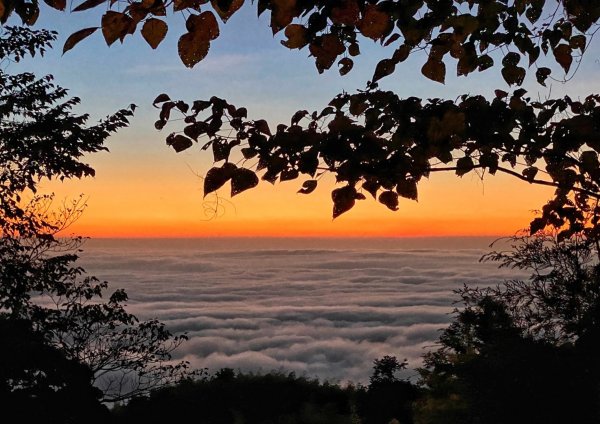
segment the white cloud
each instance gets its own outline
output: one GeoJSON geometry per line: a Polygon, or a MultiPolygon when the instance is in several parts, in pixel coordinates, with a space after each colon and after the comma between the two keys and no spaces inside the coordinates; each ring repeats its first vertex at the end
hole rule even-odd
{"type": "Polygon", "coordinates": [[[418,366],[425,351],[433,345],[441,329],[449,322],[456,298],[452,291],[466,283],[483,286],[492,285],[515,275],[511,270],[499,269],[492,263],[479,263],[478,259],[486,250],[421,249],[417,250],[383,249],[360,250],[339,248],[323,249],[281,247],[276,249],[265,247],[250,251],[234,245],[224,249],[205,241],[184,245],[171,241],[162,248],[119,245],[107,246],[91,242],[87,247],[82,263],[87,270],[110,282],[112,287],[125,287],[130,295],[129,310],[142,318],[159,318],[174,332],[188,332],[190,339],[176,354],[191,361],[194,366],[215,370],[221,367],[256,371],[285,370],[336,381],[367,382],[374,358],[389,354],[408,359],[412,367],[418,366]]]}

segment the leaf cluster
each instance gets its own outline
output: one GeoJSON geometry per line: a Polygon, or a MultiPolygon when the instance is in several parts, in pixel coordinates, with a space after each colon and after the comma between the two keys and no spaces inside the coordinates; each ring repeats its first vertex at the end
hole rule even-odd
{"type": "MultiPolygon", "coordinates": [[[[582,230],[590,215],[597,216],[600,211],[595,203],[600,195],[600,169],[598,159],[600,132],[600,97],[592,94],[580,102],[567,97],[540,102],[528,98],[524,89],[518,89],[512,95],[497,89],[495,98],[490,101],[481,96],[462,96],[455,101],[436,99],[424,100],[414,97],[403,99],[392,92],[374,90],[338,95],[320,112],[297,111],[292,117],[289,125],[280,124],[273,133],[265,120],[248,120],[246,108],[238,108],[222,99],[199,100],[190,105],[181,101],[173,101],[165,94],[158,96],[154,104],[161,109],[156,127],[162,130],[174,110],[184,115],[183,133],[170,133],[166,142],[179,153],[199,142],[203,150],[211,149],[215,163],[223,162],[208,171],[204,184],[205,196],[231,181],[233,195],[257,185],[259,181],[255,171],[263,171],[261,179],[272,183],[296,179],[303,175],[308,177],[299,192],[307,195],[317,187],[318,177],[326,172],[332,173],[343,186],[332,191],[334,218],[352,208],[357,200],[364,200],[366,192],[393,211],[399,209],[399,198],[418,200],[418,183],[434,172],[452,172],[461,177],[470,173],[489,174],[504,173],[529,183],[547,185],[555,188],[555,196],[531,224],[532,234],[547,227],[563,228],[562,238],[582,230]],[[243,167],[230,161],[234,150],[239,150],[243,167]]],[[[596,226],[598,218],[592,218],[591,225],[596,226]]]]}

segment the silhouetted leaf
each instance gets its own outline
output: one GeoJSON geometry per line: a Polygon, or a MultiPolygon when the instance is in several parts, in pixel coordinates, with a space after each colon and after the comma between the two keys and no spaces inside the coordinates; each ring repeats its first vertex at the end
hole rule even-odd
{"type": "MultiPolygon", "coordinates": [[[[63,11],[66,9],[66,0],[45,0],[43,1],[51,7],[58,10],[63,11]]],[[[0,17],[4,16],[3,15],[2,8],[3,6],[0,2],[0,17]]]]}
{"type": "Polygon", "coordinates": [[[530,234],[532,235],[542,230],[546,227],[547,221],[543,218],[536,218],[530,222],[530,234]]]}
{"type": "Polygon", "coordinates": [[[342,76],[347,74],[351,70],[353,66],[353,62],[351,58],[346,57],[341,59],[338,63],[340,67],[339,72],[342,76]]]}
{"type": "Polygon", "coordinates": [[[393,73],[395,69],[395,62],[391,59],[383,59],[377,64],[376,69],[372,78],[372,81],[375,82],[386,76],[387,76],[393,73]]]}
{"type": "Polygon", "coordinates": [[[539,83],[544,86],[546,86],[545,82],[547,78],[551,73],[550,69],[546,67],[540,67],[536,72],[536,78],[538,82],[539,83]]]}
{"type": "Polygon", "coordinates": [[[272,134],[269,128],[267,121],[262,119],[260,120],[254,121],[255,128],[260,132],[267,135],[271,136],[272,134]]]}
{"type": "Polygon", "coordinates": [[[172,147],[178,153],[187,149],[193,145],[193,141],[187,137],[183,135],[177,134],[179,135],[175,135],[171,134],[167,139],[167,144],[172,147]]]}
{"type": "Polygon", "coordinates": [[[459,159],[458,159],[456,167],[456,173],[458,176],[462,176],[467,173],[471,171],[474,167],[474,165],[473,160],[469,157],[463,157],[459,159]]]}
{"type": "Polygon", "coordinates": [[[159,95],[158,95],[152,103],[154,107],[157,107],[157,104],[160,103],[166,102],[171,100],[169,96],[167,94],[163,93],[159,95]]]}
{"type": "Polygon", "coordinates": [[[586,46],[586,36],[581,34],[579,35],[574,36],[569,40],[569,44],[572,49],[578,49],[582,52],[585,50],[586,46]]]}
{"type": "Polygon", "coordinates": [[[538,171],[538,168],[533,166],[527,168],[522,171],[523,176],[529,181],[532,182],[534,179],[538,171]]]}
{"type": "Polygon", "coordinates": [[[360,17],[360,10],[356,0],[346,0],[338,6],[332,8],[331,13],[331,18],[332,22],[336,24],[347,25],[355,25],[359,21],[360,17]]]}
{"type": "Polygon", "coordinates": [[[380,186],[375,180],[367,180],[362,184],[362,188],[364,189],[371,194],[374,199],[376,198],[377,192],[379,190],[380,186]]]}
{"type": "Polygon", "coordinates": [[[564,70],[566,74],[569,72],[573,60],[572,53],[572,48],[567,44],[561,44],[556,46],[553,50],[554,55],[556,60],[561,66],[564,70]]]}
{"type": "Polygon", "coordinates": [[[167,24],[163,21],[155,18],[150,18],[145,22],[141,31],[142,36],[153,49],[156,49],[160,43],[165,37],[167,33],[168,29],[167,24]]]}
{"type": "Polygon", "coordinates": [[[259,180],[255,173],[249,169],[243,168],[239,168],[234,171],[231,180],[231,197],[232,197],[244,191],[252,188],[258,185],[259,180]]]}
{"type": "Polygon", "coordinates": [[[438,60],[434,60],[430,58],[424,65],[421,70],[421,73],[426,77],[434,81],[439,82],[443,84],[445,81],[446,68],[444,63],[438,60]]]}
{"type": "Polygon", "coordinates": [[[332,191],[332,199],[334,203],[333,210],[333,217],[334,219],[349,210],[354,206],[357,193],[355,187],[351,186],[344,186],[346,187],[339,188],[332,191]]]}
{"type": "MultiPolygon", "coordinates": [[[[108,1],[106,0],[86,0],[72,10],[72,12],[77,12],[86,10],[92,8],[96,7],[99,5],[104,4],[108,1]]],[[[64,8],[62,9],[58,9],[60,10],[64,10],[64,8]]]]}
{"type": "Polygon", "coordinates": [[[211,168],[207,173],[204,180],[204,196],[205,196],[219,189],[228,181],[232,178],[237,168],[234,164],[226,163],[220,168],[215,167],[211,168]]]}
{"type": "Polygon", "coordinates": [[[510,85],[520,85],[523,83],[526,73],[525,69],[521,67],[515,66],[506,66],[508,67],[503,67],[502,72],[501,70],[502,75],[506,82],[510,85]]]}
{"type": "Polygon", "coordinates": [[[384,191],[380,193],[378,198],[379,202],[383,204],[391,210],[393,211],[397,211],[398,209],[399,202],[398,198],[398,194],[395,192],[391,191],[387,190],[389,191],[384,191]]]}
{"type": "Polygon", "coordinates": [[[405,180],[398,183],[396,189],[397,193],[401,196],[408,199],[414,200],[418,200],[418,196],[417,183],[412,180],[405,180]]]}
{"type": "Polygon", "coordinates": [[[86,28],[78,31],[70,35],[65,42],[63,49],[63,54],[70,50],[81,41],[89,36],[95,32],[99,27],[94,27],[92,28],[86,28]]]}
{"type": "Polygon", "coordinates": [[[305,194],[309,194],[313,192],[316,188],[318,183],[317,180],[307,180],[302,184],[302,188],[298,191],[298,193],[305,194]]]}

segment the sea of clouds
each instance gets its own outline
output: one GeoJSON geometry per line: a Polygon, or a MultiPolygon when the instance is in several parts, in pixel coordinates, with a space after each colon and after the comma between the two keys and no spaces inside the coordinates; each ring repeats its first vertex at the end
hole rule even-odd
{"type": "Polygon", "coordinates": [[[128,310],[142,318],[159,318],[175,333],[187,332],[189,340],[177,350],[177,357],[189,360],[193,366],[214,371],[226,367],[248,371],[284,370],[307,376],[341,382],[368,382],[373,360],[384,355],[393,355],[409,361],[409,367],[419,367],[423,353],[433,348],[440,332],[450,321],[457,297],[452,291],[466,284],[480,287],[497,284],[516,275],[512,270],[498,269],[497,264],[478,262],[482,255],[490,251],[488,239],[424,239],[420,240],[368,239],[342,240],[296,239],[249,239],[183,240],[91,240],[85,246],[80,263],[89,273],[109,282],[112,289],[125,288],[129,295],[128,310]]]}

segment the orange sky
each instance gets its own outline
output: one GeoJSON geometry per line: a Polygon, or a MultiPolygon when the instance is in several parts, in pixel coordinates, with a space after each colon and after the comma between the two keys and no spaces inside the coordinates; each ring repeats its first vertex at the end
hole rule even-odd
{"type": "Polygon", "coordinates": [[[419,184],[419,202],[401,200],[399,212],[391,212],[368,196],[367,200],[359,201],[353,209],[335,220],[331,218],[332,203],[330,197],[332,182],[325,179],[311,195],[296,194],[304,179],[272,185],[263,181],[258,187],[230,199],[228,184],[218,191],[221,208],[217,216],[204,213],[214,207],[215,195],[202,199],[202,181],[200,177],[211,165],[200,160],[205,155],[197,152],[181,155],[174,154],[158,139],[155,148],[149,148],[142,154],[131,155],[123,146],[124,140],[109,142],[112,152],[94,156],[92,163],[97,171],[97,176],[86,180],[41,184],[42,192],[54,191],[58,199],[73,198],[83,192],[88,198],[88,208],[78,222],[68,229],[72,233],[94,237],[195,237],[218,236],[369,236],[390,237],[394,236],[509,235],[527,226],[533,215],[531,211],[542,206],[552,193],[550,189],[527,184],[504,175],[488,177],[483,182],[474,174],[461,178],[437,174],[419,184]]]}

